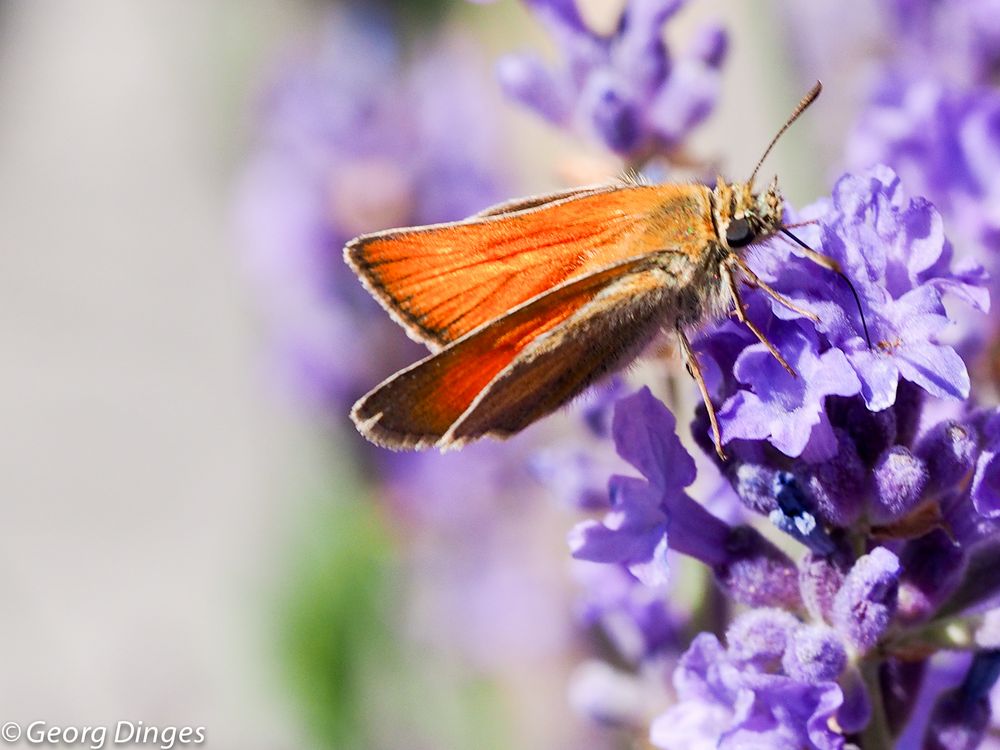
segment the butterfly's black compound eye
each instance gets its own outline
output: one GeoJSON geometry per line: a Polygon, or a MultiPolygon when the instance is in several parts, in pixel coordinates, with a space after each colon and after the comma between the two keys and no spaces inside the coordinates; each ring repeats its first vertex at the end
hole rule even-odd
{"type": "Polygon", "coordinates": [[[746,218],[739,218],[731,221],[726,230],[726,237],[727,243],[730,248],[739,248],[748,245],[754,241],[756,235],[755,232],[746,218]]]}

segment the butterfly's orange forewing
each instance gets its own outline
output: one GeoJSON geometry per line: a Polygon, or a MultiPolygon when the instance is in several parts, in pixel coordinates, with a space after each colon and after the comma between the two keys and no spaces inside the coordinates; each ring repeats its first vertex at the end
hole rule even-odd
{"type": "Polygon", "coordinates": [[[531,299],[567,281],[600,271],[624,260],[669,248],[697,256],[714,233],[707,188],[690,185],[619,185],[570,191],[501,205],[462,222],[382,232],[361,237],[347,245],[346,258],[376,297],[418,339],[440,348],[531,299]]]}

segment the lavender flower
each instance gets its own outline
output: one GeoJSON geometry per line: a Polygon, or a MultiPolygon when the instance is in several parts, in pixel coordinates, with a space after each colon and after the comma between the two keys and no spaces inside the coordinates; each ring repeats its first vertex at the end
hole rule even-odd
{"type": "Polygon", "coordinates": [[[861,384],[842,351],[834,348],[819,354],[817,337],[814,333],[795,324],[778,323],[770,328],[769,336],[799,375],[794,378],[779,364],[763,344],[756,344],[744,349],[737,359],[733,371],[737,380],[748,389],[739,389],[718,414],[725,427],[723,439],[727,441],[738,438],[751,440],[768,439],[777,449],[790,456],[799,456],[811,440],[815,451],[830,455],[836,451],[836,439],[823,408],[825,397],[832,395],[849,396],[859,392],[861,384]]]}
{"type": "Polygon", "coordinates": [[[708,358],[717,358],[723,340],[731,349],[725,357],[734,358],[735,383],[729,383],[729,397],[720,412],[724,439],[765,439],[790,457],[804,454],[811,462],[837,453],[837,442],[823,408],[827,396],[862,394],[869,410],[880,413],[895,402],[899,379],[910,381],[936,397],[964,398],[970,389],[966,366],[952,347],[935,341],[951,321],[942,301],[947,292],[983,310],[989,306],[979,267],[953,265],[951,246],[943,236],[940,217],[926,201],[904,199],[896,174],[881,166],[861,175],[847,175],[837,182],[832,202],[804,209],[803,215],[818,217],[819,230],[806,227],[802,235],[843,267],[859,296],[863,322],[850,287],[834,274],[820,271],[790,248],[771,245],[758,255],[759,271],[781,291],[820,318],[816,326],[769,298],[771,318],[754,302],[758,322],[803,375],[800,381],[782,374],[760,345],[746,345],[747,339],[732,337],[725,325],[717,335],[711,330],[695,345],[708,358]],[[874,346],[869,350],[866,329],[874,346]]]}
{"type": "Polygon", "coordinates": [[[722,585],[741,601],[755,605],[770,603],[794,606],[797,602],[796,573],[788,558],[750,527],[731,527],[707,511],[683,491],[695,478],[695,463],[676,437],[674,416],[645,388],[617,403],[612,430],[617,452],[643,474],[644,479],[615,475],[610,480],[611,510],[603,522],[586,521],[574,528],[569,541],[575,557],[591,561],[624,564],[645,585],[662,587],[668,580],[667,552],[668,547],[701,560],[712,567],[722,585]]]}
{"type": "Polygon", "coordinates": [[[885,78],[858,122],[847,146],[847,162],[852,166],[865,167],[875,163],[887,163],[898,171],[911,189],[933,201],[948,219],[950,231],[957,235],[970,252],[988,260],[988,255],[976,249],[978,244],[994,253],[1000,248],[1000,177],[997,168],[1000,163],[1000,92],[983,88],[966,90],[950,86],[939,79],[896,73],[885,78]]]}
{"type": "Polygon", "coordinates": [[[938,3],[927,0],[895,0],[887,5],[893,34],[898,41],[898,62],[965,86],[978,83],[990,84],[1000,64],[1000,23],[997,19],[995,0],[956,0],[946,3],[938,3]]]}
{"type": "Polygon", "coordinates": [[[734,623],[728,634],[729,650],[710,634],[699,634],[673,674],[678,703],[652,723],[650,738],[652,744],[665,750],[685,748],[819,748],[826,750],[844,747],[844,739],[831,722],[843,701],[843,692],[833,680],[803,681],[784,673],[781,663],[790,641],[798,645],[797,656],[815,662],[815,668],[796,661],[796,668],[836,677],[843,658],[835,649],[800,647],[811,635],[796,636],[797,622],[785,613],[765,610],[743,616],[734,623]]]}
{"type": "MultiPolygon", "coordinates": [[[[920,432],[928,396],[950,399],[956,405],[969,395],[970,383],[964,361],[942,338],[952,319],[942,301],[947,294],[984,311],[989,301],[979,266],[955,263],[937,211],[923,199],[906,199],[894,172],[881,166],[861,175],[847,175],[838,182],[832,199],[801,212],[819,223],[801,230],[804,239],[838,262],[855,287],[866,322],[845,280],[807,264],[792,248],[763,248],[754,261],[759,273],[781,292],[820,317],[817,325],[758,293],[749,293],[749,314],[802,376],[790,378],[761,345],[727,321],[702,335],[696,343],[716,398],[726,399],[719,416],[732,459],[720,467],[749,510],[762,514],[810,550],[800,566],[798,598],[818,624],[800,627],[792,614],[749,613],[730,633],[730,648],[712,645],[715,671],[705,669],[699,692],[681,690],[691,667],[683,662],[676,675],[681,702],[654,724],[653,739],[662,748],[700,743],[724,747],[732,735],[707,730],[735,720],[737,707],[752,702],[736,689],[748,665],[815,690],[827,682],[836,689],[836,726],[865,734],[867,744],[887,742],[889,720],[872,706],[891,705],[897,723],[916,692],[905,687],[910,671],[891,672],[877,685],[861,675],[885,644],[897,628],[930,622],[994,600],[1000,591],[977,571],[995,565],[996,555],[969,555],[994,533],[994,455],[999,423],[990,412],[966,417],[954,406],[942,410],[951,417],[920,432]],[[868,534],[867,555],[849,548],[847,534],[868,534]],[[871,701],[872,689],[888,692],[898,688],[899,702],[871,701]],[[893,539],[892,546],[875,545],[874,538],[893,539]],[[875,348],[867,347],[866,324],[875,348]]],[[[789,733],[767,741],[838,746],[845,738],[803,738],[809,714],[800,712],[789,733]]],[[[695,433],[704,443],[709,427],[703,413],[695,422],[695,433]]],[[[668,522],[664,527],[671,547],[682,545],[668,522]]],[[[703,634],[699,655],[713,643],[703,634]]],[[[969,714],[965,726],[980,726],[969,714]]]]}
{"type": "Polygon", "coordinates": [[[710,113],[718,93],[720,67],[726,55],[727,39],[721,28],[709,25],[698,32],[683,57],[671,58],[662,38],[664,24],[683,6],[682,0],[629,0],[614,32],[605,37],[588,28],[573,0],[525,0],[552,36],[564,57],[564,68],[554,72],[529,53],[505,58],[499,63],[498,76],[508,94],[558,126],[579,130],[594,137],[612,151],[629,158],[677,147],[687,134],[710,113]]]}

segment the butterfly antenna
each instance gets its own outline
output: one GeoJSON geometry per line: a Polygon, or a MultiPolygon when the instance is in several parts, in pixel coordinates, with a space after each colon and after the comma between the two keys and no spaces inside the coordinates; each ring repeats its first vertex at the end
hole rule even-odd
{"type": "Polygon", "coordinates": [[[816,99],[822,91],[822,84],[818,80],[805,96],[801,100],[795,108],[788,119],[771,141],[752,172],[748,182],[752,184],[761,166],[779,139],[798,118],[816,99]]]}
{"type": "Polygon", "coordinates": [[[819,265],[835,272],[846,282],[855,300],[858,309],[864,332],[866,341],[869,349],[873,349],[867,324],[859,296],[854,285],[835,260],[814,250],[792,233],[785,227],[781,227],[779,231],[805,250],[808,258],[819,265]]]}

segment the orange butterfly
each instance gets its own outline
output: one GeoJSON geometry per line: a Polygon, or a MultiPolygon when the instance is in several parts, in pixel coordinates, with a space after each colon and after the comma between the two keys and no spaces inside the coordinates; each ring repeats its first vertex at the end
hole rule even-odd
{"type": "MultiPolygon", "coordinates": [[[[460,222],[385,231],[358,237],[345,247],[345,259],[369,290],[411,337],[426,344],[434,353],[387,379],[354,405],[351,415],[360,432],[371,441],[391,449],[452,448],[484,436],[509,437],[568,402],[601,377],[629,364],[662,328],[676,333],[688,369],[697,381],[708,409],[717,451],[724,457],[717,419],[686,331],[734,307],[735,314],[791,373],[791,367],[745,315],[738,282],[742,276],[793,310],[812,318],[757,277],[742,258],[745,248],[782,231],[782,201],[775,181],[762,195],[751,191],[755,175],[776,141],[821,92],[818,82],[797,106],[745,183],[718,182],[715,188],[694,184],[641,185],[632,183],[582,188],[507,202],[460,222]]],[[[835,262],[805,247],[810,259],[839,273],[835,262]]]]}

